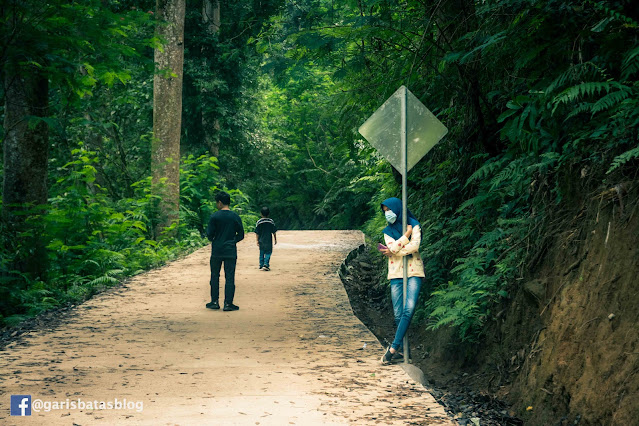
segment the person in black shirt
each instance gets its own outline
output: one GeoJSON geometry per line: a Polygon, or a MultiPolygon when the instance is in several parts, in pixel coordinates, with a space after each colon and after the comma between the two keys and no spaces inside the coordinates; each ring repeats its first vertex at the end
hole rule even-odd
{"type": "Polygon", "coordinates": [[[273,249],[273,236],[276,244],[277,244],[276,227],[273,220],[269,218],[270,212],[269,207],[263,207],[261,210],[261,219],[259,219],[256,225],[256,231],[257,244],[260,250],[259,261],[259,266],[261,270],[268,271],[270,270],[270,260],[273,249]]]}
{"type": "Polygon", "coordinates": [[[219,309],[219,277],[222,265],[224,263],[225,279],[225,290],[224,311],[232,311],[240,309],[233,302],[235,291],[235,273],[237,258],[237,251],[236,244],[244,238],[244,230],[240,217],[229,209],[230,195],[225,192],[220,192],[215,195],[216,204],[218,211],[211,216],[207,230],[208,239],[212,242],[212,251],[210,261],[211,276],[210,285],[211,302],[205,305],[210,309],[219,309]]]}

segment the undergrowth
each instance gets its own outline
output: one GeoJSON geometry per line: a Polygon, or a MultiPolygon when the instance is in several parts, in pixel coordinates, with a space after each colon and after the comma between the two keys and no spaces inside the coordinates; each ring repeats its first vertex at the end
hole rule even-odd
{"type": "Polygon", "coordinates": [[[119,284],[125,279],[159,266],[208,244],[204,232],[209,216],[215,211],[214,196],[217,190],[226,190],[232,194],[233,208],[242,218],[245,227],[253,225],[258,218],[248,207],[249,199],[240,190],[227,190],[217,172],[216,158],[207,156],[188,156],[182,160],[180,177],[181,191],[180,220],[167,228],[159,237],[152,234],[158,213],[150,176],[132,185],[134,196],[114,201],[96,181],[97,154],[81,146],[73,152],[73,160],[56,171],[59,176],[50,191],[52,195],[48,205],[32,210],[24,232],[12,240],[5,232],[0,233],[2,241],[2,254],[0,262],[0,325],[15,326],[27,318],[64,305],[80,302],[109,287],[119,284]],[[42,231],[37,240],[46,249],[47,276],[35,277],[17,271],[14,265],[27,263],[35,251],[33,229],[42,231]]]}

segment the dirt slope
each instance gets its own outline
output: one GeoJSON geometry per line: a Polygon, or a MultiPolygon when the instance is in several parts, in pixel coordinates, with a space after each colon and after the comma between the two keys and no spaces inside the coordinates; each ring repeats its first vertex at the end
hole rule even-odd
{"type": "Polygon", "coordinates": [[[530,425],[562,424],[599,425],[639,425],[639,318],[639,293],[637,284],[639,273],[639,198],[636,193],[626,201],[625,211],[615,198],[608,203],[599,196],[588,202],[581,211],[576,211],[574,225],[553,236],[540,267],[525,285],[509,310],[501,330],[504,342],[511,350],[509,363],[503,366],[516,371],[509,397],[530,425]],[[516,348],[511,336],[517,329],[532,337],[529,344],[516,348]],[[526,405],[534,408],[526,411],[526,405]]]}
{"type": "Polygon", "coordinates": [[[382,367],[378,362],[382,349],[373,335],[354,316],[336,271],[346,254],[363,241],[361,232],[308,231],[279,233],[269,273],[257,270],[258,251],[252,233],[240,244],[235,303],[242,309],[234,313],[204,309],[209,290],[208,247],[164,268],[137,277],[124,288],[102,294],[75,309],[53,329],[29,333],[0,351],[0,423],[5,424],[203,424],[273,425],[292,424],[409,424],[452,425],[442,408],[424,388],[412,382],[399,366],[382,367]],[[38,399],[65,403],[126,401],[144,409],[103,410],[93,408],[76,411],[67,407],[22,418],[9,416],[10,395],[25,394],[38,399]]]}

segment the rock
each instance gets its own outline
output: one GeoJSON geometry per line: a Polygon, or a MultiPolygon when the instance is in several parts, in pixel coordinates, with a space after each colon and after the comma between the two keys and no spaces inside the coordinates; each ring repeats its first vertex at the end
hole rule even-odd
{"type": "Polygon", "coordinates": [[[360,260],[359,264],[362,269],[366,271],[369,271],[374,269],[374,266],[368,263],[362,262],[360,260]]]}
{"type": "Polygon", "coordinates": [[[611,320],[615,318],[615,316],[612,312],[608,317],[609,320],[611,320]]]}
{"type": "Polygon", "coordinates": [[[546,294],[546,290],[547,280],[538,279],[534,280],[528,282],[524,284],[523,288],[526,293],[531,296],[536,300],[538,304],[541,304],[544,299],[545,301],[546,294]]]}

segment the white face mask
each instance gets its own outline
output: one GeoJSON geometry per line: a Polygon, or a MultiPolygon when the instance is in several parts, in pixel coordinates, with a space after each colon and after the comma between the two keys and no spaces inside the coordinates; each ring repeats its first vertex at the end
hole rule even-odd
{"type": "Polygon", "coordinates": [[[385,215],[386,219],[390,224],[394,224],[397,218],[397,215],[393,212],[391,210],[387,210],[386,212],[385,210],[385,215]]]}

